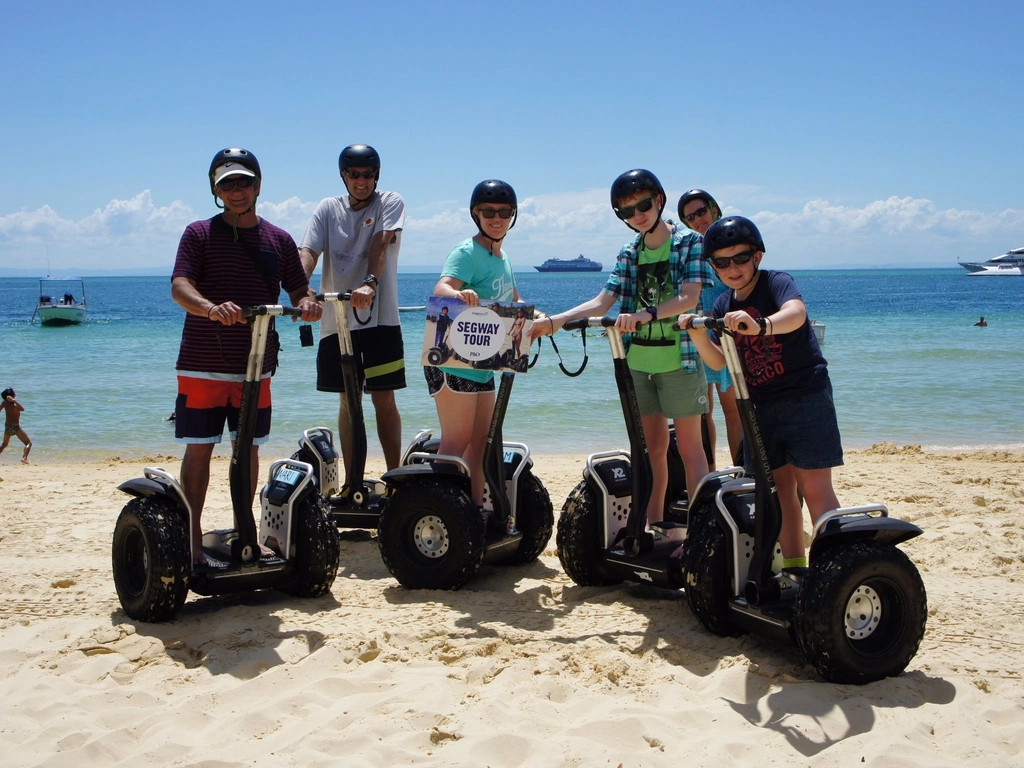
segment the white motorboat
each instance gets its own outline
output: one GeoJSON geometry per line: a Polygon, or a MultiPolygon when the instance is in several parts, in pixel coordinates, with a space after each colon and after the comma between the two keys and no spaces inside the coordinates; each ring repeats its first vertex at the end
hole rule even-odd
{"type": "Polygon", "coordinates": [[[826,326],[825,324],[815,320],[811,320],[811,328],[819,345],[825,341],[825,334],[826,326]]]}
{"type": "Polygon", "coordinates": [[[980,263],[958,262],[958,264],[968,270],[968,276],[1024,276],[1024,246],[1009,251],[1001,255],[980,263]]]}
{"type": "Polygon", "coordinates": [[[39,301],[33,314],[32,321],[38,316],[42,325],[70,325],[82,323],[87,318],[87,307],[84,282],[81,278],[55,278],[48,277],[40,279],[39,301]]]}

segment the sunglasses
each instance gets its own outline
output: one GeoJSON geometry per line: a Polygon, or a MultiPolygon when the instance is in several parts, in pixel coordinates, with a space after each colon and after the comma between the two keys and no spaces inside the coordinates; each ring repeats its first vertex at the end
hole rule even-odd
{"type": "Polygon", "coordinates": [[[705,205],[692,212],[692,213],[682,216],[686,222],[691,223],[707,214],[709,210],[709,206],[705,205]]]}
{"type": "Polygon", "coordinates": [[[622,220],[631,219],[638,212],[645,213],[651,210],[654,204],[654,196],[652,195],[638,201],[632,205],[614,209],[616,216],[622,220]]]}
{"type": "Polygon", "coordinates": [[[226,192],[230,192],[236,189],[247,189],[251,187],[256,183],[256,179],[251,176],[233,176],[222,180],[216,184],[217,188],[226,192]]]}
{"type": "Polygon", "coordinates": [[[748,263],[757,252],[753,250],[749,250],[727,257],[710,257],[709,259],[717,269],[727,269],[731,264],[742,265],[748,263]]]}
{"type": "Polygon", "coordinates": [[[346,169],[345,173],[349,178],[356,179],[361,179],[369,180],[375,177],[375,171],[369,170],[360,172],[346,169]]]}
{"type": "Polygon", "coordinates": [[[496,209],[490,208],[479,208],[478,211],[483,218],[487,219],[491,219],[497,216],[504,220],[510,219],[515,209],[509,208],[496,209]]]}

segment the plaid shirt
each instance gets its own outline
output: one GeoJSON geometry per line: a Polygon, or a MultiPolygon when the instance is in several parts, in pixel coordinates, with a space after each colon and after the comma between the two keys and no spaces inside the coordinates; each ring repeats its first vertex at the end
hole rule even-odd
{"type": "MultiPolygon", "coordinates": [[[[669,268],[677,295],[682,292],[684,283],[699,283],[703,286],[712,286],[714,282],[714,273],[702,253],[702,239],[700,235],[685,227],[678,225],[671,219],[666,219],[672,235],[669,256],[669,268]]],[[[620,299],[620,314],[637,312],[638,256],[642,236],[638,234],[635,239],[621,248],[615,267],[602,292],[620,299]]],[[[698,353],[687,333],[681,332],[680,337],[680,348],[682,360],[682,369],[687,373],[697,373],[699,361],[698,353]]],[[[703,307],[703,289],[697,303],[696,313],[706,313],[711,307],[703,307]]],[[[627,348],[632,334],[628,334],[624,338],[627,348]]]]}

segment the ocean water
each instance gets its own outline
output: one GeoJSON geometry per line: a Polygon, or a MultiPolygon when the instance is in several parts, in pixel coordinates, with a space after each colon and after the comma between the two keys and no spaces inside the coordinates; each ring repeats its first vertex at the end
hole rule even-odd
{"type": "MultiPolygon", "coordinates": [[[[1024,363],[1024,278],[968,278],[962,269],[942,270],[850,270],[793,272],[813,318],[827,324],[824,350],[833,383],[844,445],[852,449],[886,441],[944,447],[1024,445],[1024,413],[1019,396],[1024,363]],[[990,322],[987,328],[972,327],[981,314],[990,322]]],[[[13,386],[26,410],[21,421],[34,443],[32,458],[41,462],[182,453],[167,417],[173,409],[176,387],[174,369],[184,312],[170,299],[169,277],[121,278],[86,278],[90,320],[79,326],[52,328],[29,323],[38,294],[37,279],[0,278],[0,387],[13,386]]],[[[505,429],[506,438],[528,443],[534,452],[571,453],[605,450],[626,445],[606,340],[590,337],[588,370],[575,380],[562,376],[550,346],[545,342],[537,367],[517,377],[505,429]]],[[[280,367],[273,384],[274,412],[271,440],[261,453],[268,458],[290,454],[302,430],[316,425],[336,426],[338,396],[315,391],[315,348],[300,347],[297,325],[279,321],[282,347],[280,367]]],[[[425,327],[421,313],[403,313],[409,387],[397,393],[405,440],[438,421],[417,361],[425,327]]],[[[522,274],[517,275],[522,296],[545,311],[558,311],[596,295],[608,274],[522,274]]],[[[399,284],[401,305],[424,305],[437,277],[429,274],[401,274],[399,284]]],[[[564,332],[555,337],[568,368],[577,368],[583,353],[581,340],[564,332]]],[[[370,454],[379,457],[372,405],[365,399],[370,454]]],[[[12,464],[21,454],[16,437],[0,461],[12,464]]],[[[721,443],[725,432],[716,406],[721,443]]],[[[226,438],[218,452],[229,451],[226,438]]]]}

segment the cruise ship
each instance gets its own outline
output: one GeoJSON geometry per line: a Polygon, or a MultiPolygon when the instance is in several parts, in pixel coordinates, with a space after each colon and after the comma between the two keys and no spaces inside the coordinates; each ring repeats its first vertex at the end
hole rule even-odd
{"type": "Polygon", "coordinates": [[[603,270],[603,265],[587,258],[581,254],[576,259],[559,259],[555,258],[549,259],[539,266],[533,267],[540,272],[599,272],[603,270]]]}
{"type": "Polygon", "coordinates": [[[1001,255],[980,263],[958,262],[958,264],[968,270],[969,276],[1024,276],[1024,246],[1009,251],[1001,255]]]}

